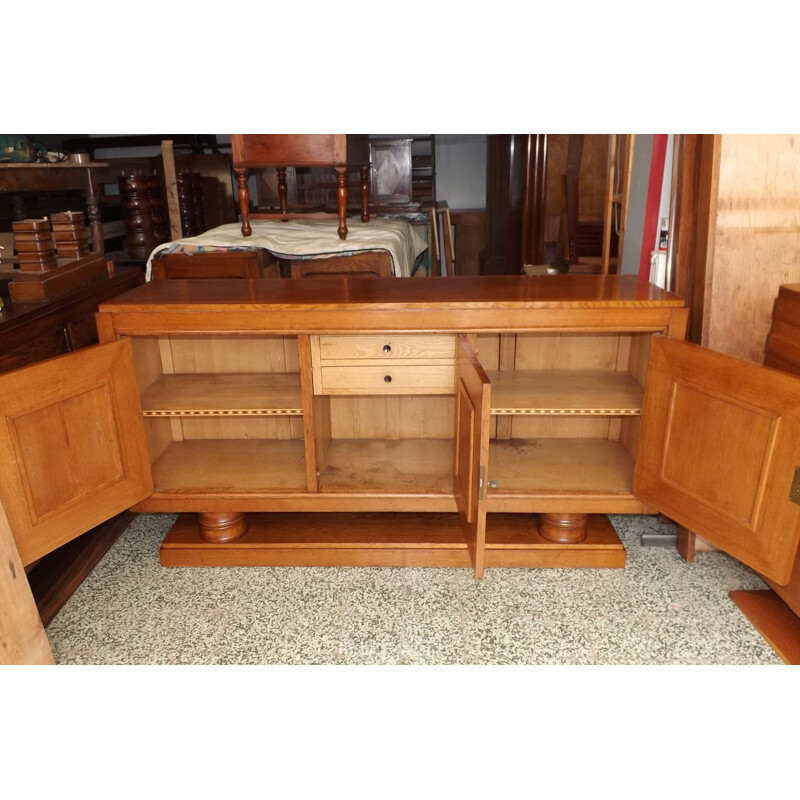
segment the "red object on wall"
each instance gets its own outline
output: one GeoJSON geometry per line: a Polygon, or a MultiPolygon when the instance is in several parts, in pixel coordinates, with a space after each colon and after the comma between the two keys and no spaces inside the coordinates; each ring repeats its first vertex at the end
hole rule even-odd
{"type": "Polygon", "coordinates": [[[659,222],[659,211],[666,155],[668,138],[668,134],[654,134],[647,197],[642,236],[642,246],[639,273],[639,277],[649,281],[650,273],[651,253],[656,248],[656,239],[659,222]]]}

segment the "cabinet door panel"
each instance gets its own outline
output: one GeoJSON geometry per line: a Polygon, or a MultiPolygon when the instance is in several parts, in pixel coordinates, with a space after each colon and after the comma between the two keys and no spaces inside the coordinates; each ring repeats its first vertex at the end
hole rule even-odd
{"type": "Polygon", "coordinates": [[[466,535],[476,577],[482,577],[485,565],[485,488],[481,483],[485,478],[488,459],[490,407],[490,383],[473,350],[463,338],[459,336],[456,347],[456,388],[454,491],[456,502],[466,535]]]}
{"type": "Polygon", "coordinates": [[[5,508],[22,561],[28,564],[152,494],[152,481],[130,344],[125,340],[85,349],[0,376],[0,499],[5,508]]]}
{"type": "Polygon", "coordinates": [[[635,495],[780,585],[789,579],[800,535],[800,506],[790,499],[795,471],[800,465],[800,382],[796,378],[677,340],[655,336],[647,379],[634,484],[635,495]]]}

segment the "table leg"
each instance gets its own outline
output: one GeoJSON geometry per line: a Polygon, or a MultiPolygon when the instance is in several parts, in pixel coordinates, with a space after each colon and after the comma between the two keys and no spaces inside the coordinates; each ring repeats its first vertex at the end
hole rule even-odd
{"type": "Polygon", "coordinates": [[[287,181],[286,177],[287,171],[287,167],[276,167],[278,180],[277,187],[280,210],[282,215],[286,216],[288,212],[288,202],[287,198],[288,192],[287,181]]]}
{"type": "Polygon", "coordinates": [[[360,186],[361,198],[361,211],[362,209],[361,219],[364,223],[369,222],[370,217],[369,210],[369,197],[370,187],[369,168],[363,165],[360,169],[360,174],[361,182],[360,186]]]}
{"type": "Polygon", "coordinates": [[[337,174],[337,200],[339,225],[337,231],[341,240],[345,240],[348,232],[346,221],[347,202],[348,194],[346,178],[347,167],[334,167],[337,174]]]}
{"type": "Polygon", "coordinates": [[[250,198],[248,184],[247,168],[236,168],[235,171],[237,181],[239,206],[242,220],[242,232],[243,236],[249,236],[252,232],[252,228],[249,221],[249,204],[250,198]]]}

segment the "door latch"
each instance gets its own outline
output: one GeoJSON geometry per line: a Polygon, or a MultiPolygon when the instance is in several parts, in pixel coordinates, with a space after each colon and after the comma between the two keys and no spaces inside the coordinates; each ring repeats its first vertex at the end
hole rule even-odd
{"type": "Polygon", "coordinates": [[[486,467],[482,465],[479,469],[478,492],[478,500],[484,500],[487,486],[492,489],[498,488],[498,482],[495,480],[486,481],[486,467]]]}

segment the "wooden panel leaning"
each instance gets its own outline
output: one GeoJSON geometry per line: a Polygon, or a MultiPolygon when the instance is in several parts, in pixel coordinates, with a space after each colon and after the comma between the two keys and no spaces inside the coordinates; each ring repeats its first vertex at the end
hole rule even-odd
{"type": "Polygon", "coordinates": [[[195,254],[179,253],[155,255],[152,264],[152,280],[178,279],[250,278],[248,279],[280,278],[279,262],[272,254],[265,250],[236,252],[216,252],[195,254]]]}
{"type": "MultiPolygon", "coordinates": [[[[800,664],[800,553],[798,553],[789,582],[784,586],[764,578],[771,590],[762,591],[735,591],[730,593],[731,598],[781,657],[789,664],[800,664]]],[[[800,284],[787,284],[780,287],[773,309],[772,321],[765,345],[764,365],[800,376],[800,284]]]]}

